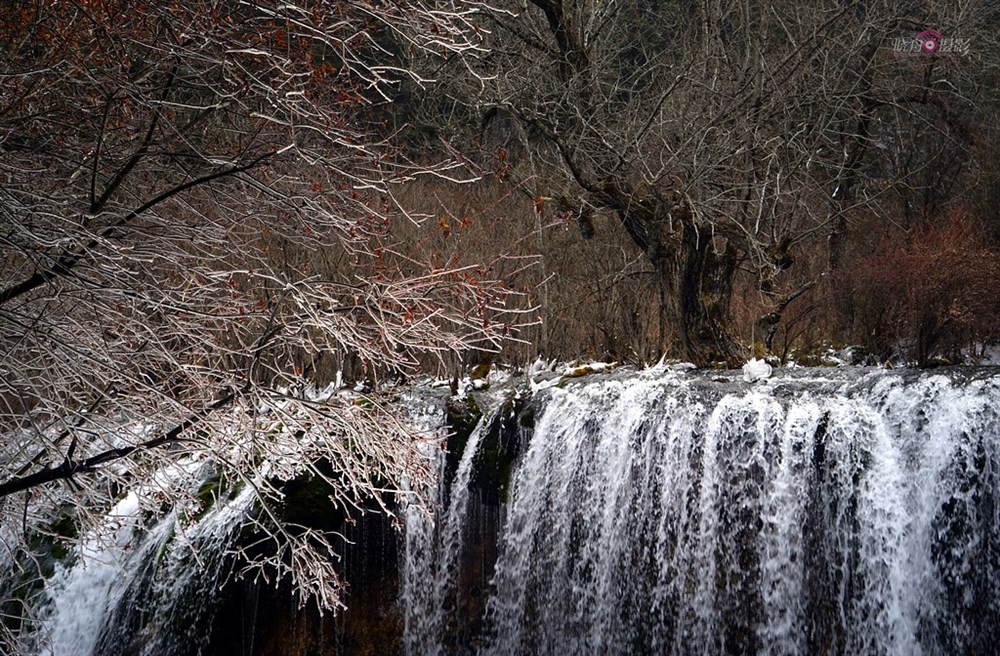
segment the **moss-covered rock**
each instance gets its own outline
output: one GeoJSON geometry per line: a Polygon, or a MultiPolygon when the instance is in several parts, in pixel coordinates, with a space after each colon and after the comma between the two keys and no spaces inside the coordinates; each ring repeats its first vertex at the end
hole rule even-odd
{"type": "Polygon", "coordinates": [[[220,500],[229,499],[239,494],[246,482],[238,478],[234,480],[232,476],[227,476],[222,470],[216,470],[204,480],[195,494],[195,498],[199,503],[197,511],[190,519],[196,521],[201,518],[220,500]]]}
{"type": "MultiPolygon", "coordinates": [[[[16,553],[18,564],[9,576],[0,581],[0,623],[14,634],[20,631],[26,605],[30,606],[33,599],[42,592],[45,580],[53,576],[57,564],[69,565],[73,557],[72,545],[78,536],[76,512],[72,506],[65,506],[56,513],[53,518],[43,529],[28,536],[28,553],[16,553]]],[[[0,652],[4,652],[2,639],[0,641],[0,652]]]]}
{"type": "Polygon", "coordinates": [[[487,360],[478,364],[471,368],[469,375],[472,380],[487,380],[492,370],[492,360],[487,360]]]}
{"type": "Polygon", "coordinates": [[[446,418],[448,433],[446,448],[447,449],[444,481],[446,489],[450,489],[450,485],[470,437],[480,421],[483,413],[474,396],[470,395],[448,397],[446,401],[446,418]]]}
{"type": "Polygon", "coordinates": [[[515,464],[521,451],[521,417],[526,405],[524,398],[520,395],[514,394],[503,403],[488,427],[473,462],[473,485],[480,493],[486,503],[497,505],[506,500],[515,464]]]}

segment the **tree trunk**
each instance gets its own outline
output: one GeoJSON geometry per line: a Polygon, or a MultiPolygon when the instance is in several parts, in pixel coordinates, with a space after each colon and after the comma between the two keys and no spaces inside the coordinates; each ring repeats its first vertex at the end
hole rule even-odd
{"type": "Polygon", "coordinates": [[[736,264],[735,248],[727,242],[725,245],[715,244],[709,234],[700,234],[692,223],[685,221],[677,230],[672,243],[653,255],[652,260],[659,279],[661,347],[671,356],[688,360],[700,366],[723,362],[730,366],[737,364],[740,348],[731,333],[730,305],[736,264]]]}

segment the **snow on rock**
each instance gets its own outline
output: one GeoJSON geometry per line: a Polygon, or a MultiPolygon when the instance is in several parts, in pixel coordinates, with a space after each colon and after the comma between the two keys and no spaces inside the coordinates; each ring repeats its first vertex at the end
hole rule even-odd
{"type": "Polygon", "coordinates": [[[772,366],[763,360],[759,360],[755,358],[751,358],[742,368],[744,373],[744,380],[748,382],[753,382],[765,379],[771,376],[772,372],[772,366]]]}
{"type": "Polygon", "coordinates": [[[528,367],[528,375],[530,379],[543,373],[555,371],[557,364],[557,359],[545,360],[540,356],[528,367]]]}
{"type": "Polygon", "coordinates": [[[533,394],[557,386],[564,379],[557,377],[547,378],[549,379],[537,380],[531,377],[528,380],[530,392],[533,394]]]}
{"type": "Polygon", "coordinates": [[[592,362],[588,364],[573,366],[566,366],[560,375],[565,378],[574,378],[615,368],[618,362],[609,363],[603,362],[592,362]]]}

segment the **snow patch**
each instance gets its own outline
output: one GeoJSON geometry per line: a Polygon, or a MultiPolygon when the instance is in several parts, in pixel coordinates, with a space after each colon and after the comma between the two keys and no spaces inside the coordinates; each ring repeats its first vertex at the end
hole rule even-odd
{"type": "Polygon", "coordinates": [[[759,360],[755,358],[751,358],[743,367],[743,377],[746,382],[754,382],[766,379],[770,377],[772,373],[772,367],[764,360],[759,360]]]}

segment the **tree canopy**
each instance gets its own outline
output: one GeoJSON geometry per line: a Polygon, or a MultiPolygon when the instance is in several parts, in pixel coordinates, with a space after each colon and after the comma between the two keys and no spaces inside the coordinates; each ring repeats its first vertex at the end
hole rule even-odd
{"type": "MultiPolygon", "coordinates": [[[[329,609],[339,605],[340,582],[331,557],[334,536],[286,527],[267,508],[281,502],[281,482],[302,475],[327,477],[336,507],[350,509],[362,499],[380,499],[428,477],[437,437],[413,432],[375,393],[365,402],[306,394],[318,358],[332,359],[334,369],[352,361],[359,384],[384,376],[413,373],[422,362],[472,348],[494,350],[505,333],[502,285],[471,268],[447,270],[394,251],[385,237],[394,220],[410,220],[393,199],[392,188],[420,174],[447,174],[453,161],[409,161],[373,111],[403,77],[421,83],[398,53],[422,51],[425,58],[456,56],[482,47],[469,22],[477,8],[463,2],[145,2],[140,0],[7,2],[0,11],[0,359],[0,522],[4,541],[26,540],[66,504],[83,529],[95,523],[117,493],[183,461],[203,463],[221,476],[255,486],[261,506],[257,529],[297,557],[266,561],[329,609]]],[[[184,486],[151,490],[142,502],[156,508],[165,493],[181,504],[199,505],[184,486]]]]}
{"type": "Polygon", "coordinates": [[[484,163],[501,154],[508,174],[523,182],[539,202],[576,215],[584,235],[592,234],[594,215],[613,214],[655,269],[659,287],[661,350],[696,363],[733,362],[744,350],[733,330],[732,304],[740,272],[754,280],[752,292],[761,299],[755,339],[770,350],[777,325],[787,307],[840,266],[847,248],[849,218],[911,223],[919,216],[938,216],[956,197],[964,175],[976,170],[974,125],[995,112],[996,12],[989,3],[891,3],[573,2],[534,0],[527,3],[499,3],[491,28],[489,55],[453,69],[449,99],[455,109],[445,114],[436,99],[427,114],[460,117],[448,126],[457,140],[480,146],[484,163]],[[977,44],[972,52],[929,53],[905,48],[930,24],[952,41],[977,44]],[[823,261],[792,268],[797,257],[823,249],[823,261]]]}

